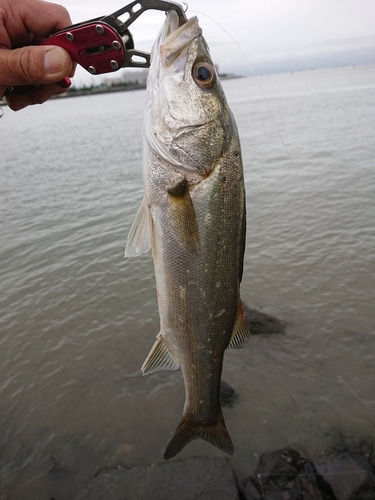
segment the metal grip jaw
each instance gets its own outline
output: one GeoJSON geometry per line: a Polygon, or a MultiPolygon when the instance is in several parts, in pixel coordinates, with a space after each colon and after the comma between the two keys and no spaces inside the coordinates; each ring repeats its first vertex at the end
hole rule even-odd
{"type": "Polygon", "coordinates": [[[133,23],[141,14],[147,10],[157,10],[166,12],[170,10],[174,10],[179,15],[180,26],[187,21],[185,13],[181,5],[177,3],[172,1],[162,0],[136,0],[131,3],[120,9],[107,17],[110,18],[114,18],[118,22],[118,18],[126,14],[128,15],[128,19],[123,22],[121,22],[123,29],[127,29],[129,25],[133,23]]]}
{"type": "Polygon", "coordinates": [[[148,68],[150,64],[150,54],[135,49],[133,38],[128,28],[145,10],[155,10],[164,11],[175,10],[179,17],[180,25],[184,24],[187,20],[181,5],[174,2],[163,0],[136,0],[112,14],[74,25],[51,36],[45,43],[59,45],[69,52],[71,59],[80,65],[92,74],[100,74],[115,71],[122,67],[133,67],[148,68]],[[124,21],[119,18],[128,16],[124,21]]]}
{"type": "Polygon", "coordinates": [[[111,14],[74,25],[51,36],[45,43],[62,46],[68,52],[73,61],[80,65],[92,74],[100,74],[115,71],[122,67],[133,67],[148,68],[150,64],[150,53],[135,50],[133,38],[128,28],[141,14],[147,10],[167,11],[172,10],[176,11],[179,17],[180,26],[187,21],[185,13],[181,5],[172,1],[164,0],[136,0],[111,14]],[[122,21],[119,16],[127,18],[122,21]]]}
{"type": "MultiPolygon", "coordinates": [[[[157,10],[166,12],[170,10],[175,10],[179,17],[179,26],[183,25],[187,20],[185,13],[181,5],[173,1],[161,0],[136,0],[103,19],[107,23],[113,27],[123,38],[129,36],[131,37],[128,27],[144,12],[147,10],[157,10]],[[123,21],[119,20],[120,16],[129,16],[123,21]]],[[[132,47],[125,45],[125,58],[122,67],[135,67],[148,68],[150,65],[150,54],[136,50],[133,43],[132,47]],[[134,59],[133,56],[137,56],[138,60],[134,59]],[[143,62],[139,60],[143,58],[143,62]]]]}

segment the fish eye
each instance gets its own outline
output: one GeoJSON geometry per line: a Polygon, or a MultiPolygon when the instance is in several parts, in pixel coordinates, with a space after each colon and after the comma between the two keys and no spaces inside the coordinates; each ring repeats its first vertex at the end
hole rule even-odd
{"type": "Polygon", "coordinates": [[[199,62],[194,66],[193,71],[193,77],[196,83],[201,87],[207,89],[213,87],[216,82],[216,74],[215,70],[211,64],[204,62],[199,62]]]}

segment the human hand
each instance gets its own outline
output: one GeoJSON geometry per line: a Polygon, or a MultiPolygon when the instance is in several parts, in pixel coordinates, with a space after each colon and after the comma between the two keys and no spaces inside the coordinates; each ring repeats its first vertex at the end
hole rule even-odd
{"type": "Polygon", "coordinates": [[[74,72],[74,66],[68,53],[59,46],[38,45],[47,39],[49,35],[72,24],[70,17],[66,9],[62,6],[41,0],[0,0],[0,97],[3,96],[8,86],[14,86],[39,84],[39,87],[35,87],[23,94],[10,94],[6,97],[9,107],[16,111],[32,104],[41,104],[54,95],[67,91],[55,83],[68,76],[72,76],[74,72]]]}

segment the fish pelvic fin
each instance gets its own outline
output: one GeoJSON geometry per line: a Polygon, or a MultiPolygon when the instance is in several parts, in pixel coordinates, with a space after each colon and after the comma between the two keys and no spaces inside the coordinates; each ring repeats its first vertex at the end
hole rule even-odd
{"type": "Polygon", "coordinates": [[[157,339],[152,348],[141,368],[143,375],[154,372],[160,370],[175,370],[179,368],[179,364],[176,362],[166,346],[161,335],[158,335],[157,339]]]}
{"type": "Polygon", "coordinates": [[[184,179],[174,186],[168,189],[168,201],[170,210],[172,214],[171,223],[176,238],[180,245],[193,255],[196,256],[198,253],[200,244],[198,226],[194,207],[189,192],[188,183],[186,179],[184,179]]]}
{"type": "Polygon", "coordinates": [[[229,434],[226,428],[223,416],[220,409],[220,415],[218,421],[212,425],[200,425],[183,418],[176,430],[174,435],[167,447],[164,454],[164,459],[170,459],[179,453],[187,444],[196,439],[202,439],[207,441],[221,450],[232,455],[234,452],[234,447],[229,434]]]}
{"type": "Polygon", "coordinates": [[[135,219],[128,236],[125,252],[125,257],[131,257],[140,255],[148,252],[151,248],[151,232],[152,222],[150,210],[147,204],[146,198],[143,198],[135,219]]]}
{"type": "Polygon", "coordinates": [[[239,298],[236,316],[233,327],[231,339],[228,348],[241,348],[245,347],[248,343],[251,335],[248,327],[244,311],[242,305],[241,301],[239,298]]]}

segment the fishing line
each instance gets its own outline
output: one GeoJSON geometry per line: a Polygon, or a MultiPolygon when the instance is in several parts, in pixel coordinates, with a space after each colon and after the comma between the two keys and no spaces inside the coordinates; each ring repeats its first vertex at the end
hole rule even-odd
{"type": "MultiPolygon", "coordinates": [[[[304,183],[298,171],[297,165],[293,160],[291,155],[286,145],[276,121],[268,100],[264,92],[258,77],[253,69],[251,64],[246,54],[235,38],[212,17],[202,12],[193,10],[195,11],[190,11],[207,17],[212,21],[220,28],[231,38],[238,48],[242,54],[246,61],[250,69],[252,74],[256,81],[261,93],[264,100],[267,106],[268,111],[281,142],[286,152],[288,158],[293,168],[301,186],[306,194],[308,193],[304,183]]],[[[334,245],[332,238],[328,235],[328,239],[332,246],[334,245]]],[[[314,202],[313,205],[316,209],[316,205],[314,202]]]]}
{"type": "Polygon", "coordinates": [[[242,54],[246,61],[250,69],[252,74],[256,81],[261,93],[264,100],[267,106],[268,111],[272,119],[274,126],[276,130],[290,162],[293,167],[296,174],[305,192],[307,191],[300,175],[299,175],[297,167],[291,156],[291,155],[286,145],[276,121],[268,100],[259,81],[258,77],[253,69],[251,64],[246,54],[235,38],[212,17],[204,13],[199,11],[194,10],[190,13],[196,13],[204,16],[208,18],[216,24],[220,28],[231,38],[238,48],[242,54]]]}
{"type": "MultiPolygon", "coordinates": [[[[190,11],[207,17],[212,21],[220,28],[231,38],[238,48],[242,54],[250,68],[252,74],[256,81],[265,102],[267,106],[268,111],[272,119],[275,128],[282,144],[286,152],[288,158],[293,168],[301,186],[306,194],[308,193],[304,183],[298,171],[297,166],[293,160],[285,143],[271,108],[268,100],[264,92],[260,82],[246,54],[234,37],[213,18],[210,16],[202,12],[193,10],[195,11],[190,11]]],[[[334,245],[332,238],[328,235],[328,239],[332,246],[334,245]]],[[[313,205],[316,209],[316,205],[314,202],[313,205]]]]}

